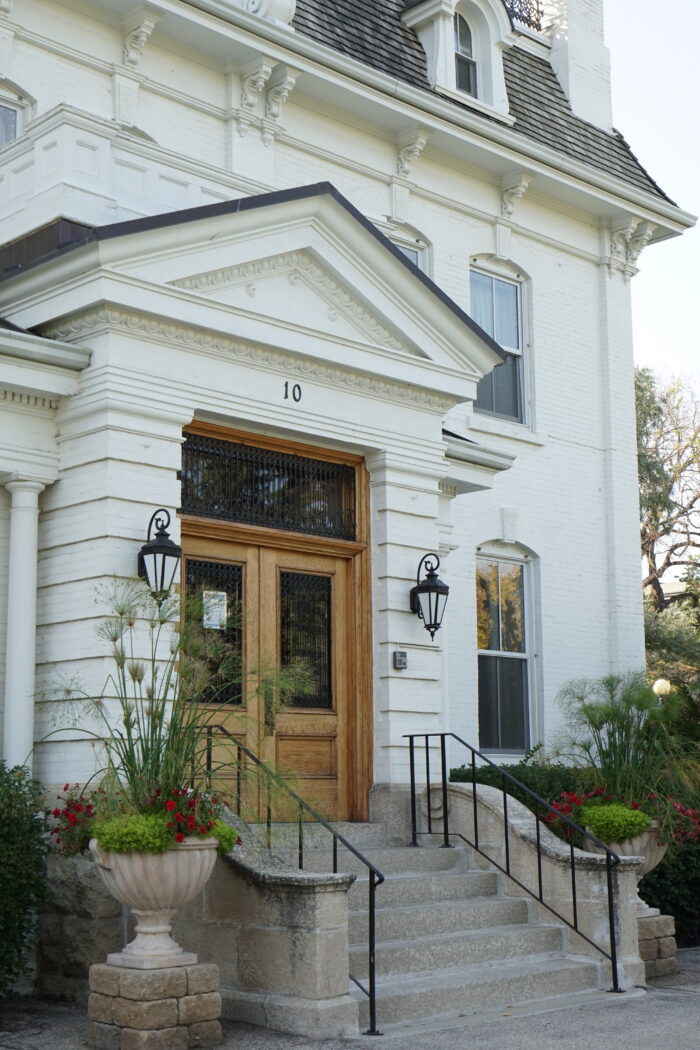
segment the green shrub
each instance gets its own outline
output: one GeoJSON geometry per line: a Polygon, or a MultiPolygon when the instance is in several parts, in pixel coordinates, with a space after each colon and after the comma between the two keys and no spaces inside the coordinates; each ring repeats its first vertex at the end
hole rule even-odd
{"type": "MultiPolygon", "coordinates": [[[[593,778],[589,770],[565,765],[561,763],[550,763],[546,762],[530,763],[523,761],[518,763],[502,766],[505,771],[547,802],[560,797],[562,791],[572,791],[576,793],[583,793],[593,787],[593,778]]],[[[503,778],[500,771],[488,766],[481,766],[475,770],[477,783],[487,784],[499,789],[503,788],[503,778]]],[[[529,795],[506,778],[506,792],[532,810],[535,804],[529,795]]],[[[450,780],[454,782],[472,782],[472,772],[470,766],[462,766],[451,769],[450,780]]]]}
{"type": "Polygon", "coordinates": [[[606,805],[584,804],[580,810],[578,821],[590,830],[595,837],[606,843],[618,843],[638,835],[647,830],[651,823],[651,818],[645,813],[640,810],[635,810],[623,805],[613,803],[606,805]]]}
{"type": "Polygon", "coordinates": [[[643,878],[640,884],[640,894],[649,905],[660,909],[661,913],[674,916],[676,923],[676,932],[679,946],[684,947],[700,944],[700,843],[687,843],[679,847],[672,846],[660,864],[651,872],[643,878]]]}
{"type": "Polygon", "coordinates": [[[9,995],[15,981],[26,969],[26,949],[30,943],[38,911],[46,890],[45,856],[48,848],[48,841],[43,816],[43,797],[40,783],[32,779],[25,768],[17,767],[9,769],[0,761],[0,796],[4,800],[0,812],[0,998],[9,995]]]}

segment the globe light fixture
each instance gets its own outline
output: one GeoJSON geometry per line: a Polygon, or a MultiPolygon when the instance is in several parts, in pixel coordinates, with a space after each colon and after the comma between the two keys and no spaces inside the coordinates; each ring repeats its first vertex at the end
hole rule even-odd
{"type": "Polygon", "coordinates": [[[672,686],[671,682],[664,678],[660,678],[655,681],[652,686],[652,689],[657,696],[661,697],[668,696],[672,691],[672,686]]]}
{"type": "Polygon", "coordinates": [[[423,556],[419,563],[416,578],[416,584],[410,591],[410,610],[423,620],[425,629],[429,632],[432,640],[440,628],[449,592],[449,587],[437,577],[437,570],[441,563],[437,554],[430,553],[423,556]],[[425,572],[425,578],[421,581],[420,577],[422,568],[425,572]]]}
{"type": "Polygon", "coordinates": [[[171,540],[167,530],[171,520],[169,512],[162,507],[154,512],[149,523],[146,543],[141,547],[138,557],[138,576],[146,580],[155,600],[160,603],[168,597],[182,554],[181,548],[171,540]],[[155,536],[150,535],[155,526],[155,536]]]}

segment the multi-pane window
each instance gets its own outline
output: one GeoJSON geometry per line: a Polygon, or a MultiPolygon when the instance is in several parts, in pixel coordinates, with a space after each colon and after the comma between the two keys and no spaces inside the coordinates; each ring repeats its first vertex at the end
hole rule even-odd
{"type": "Polygon", "coordinates": [[[529,749],[528,681],[528,661],[526,631],[525,565],[518,562],[493,558],[478,558],[477,563],[477,615],[479,699],[479,736],[481,749],[523,752],[529,749]]]}
{"type": "Polygon", "coordinates": [[[471,317],[506,351],[506,360],[496,367],[479,382],[475,407],[482,411],[520,422],[524,422],[523,393],[523,384],[521,287],[518,283],[472,269],[470,276],[471,317]]]}
{"type": "Polygon", "coordinates": [[[472,33],[465,19],[457,13],[454,17],[455,80],[457,90],[462,91],[476,97],[477,93],[477,69],[473,54],[472,33]]]}

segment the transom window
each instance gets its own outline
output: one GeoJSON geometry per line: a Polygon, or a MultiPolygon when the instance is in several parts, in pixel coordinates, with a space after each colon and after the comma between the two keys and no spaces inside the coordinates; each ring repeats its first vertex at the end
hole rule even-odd
{"type": "Polygon", "coordinates": [[[488,557],[477,558],[477,634],[478,654],[479,736],[481,749],[526,752],[529,747],[528,660],[526,615],[526,566],[519,562],[488,557]]]}
{"type": "Polygon", "coordinates": [[[506,359],[479,382],[475,407],[479,410],[520,422],[524,422],[523,387],[521,287],[519,283],[490,275],[473,269],[470,274],[471,317],[506,351],[506,359]]]}
{"type": "Polygon", "coordinates": [[[188,432],[184,443],[181,476],[183,513],[247,524],[349,540],[355,539],[355,471],[352,466],[200,435],[188,432]]]}
{"type": "Polygon", "coordinates": [[[456,89],[477,97],[477,69],[473,54],[473,45],[471,29],[463,16],[455,13],[454,20],[455,77],[456,89]]]}

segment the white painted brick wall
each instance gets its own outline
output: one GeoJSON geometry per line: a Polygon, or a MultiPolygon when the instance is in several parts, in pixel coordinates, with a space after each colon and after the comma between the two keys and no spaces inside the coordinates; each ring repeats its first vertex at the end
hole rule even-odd
{"type": "MultiPolygon", "coordinates": [[[[421,553],[436,547],[447,528],[437,526],[439,421],[433,416],[312,382],[305,416],[271,400],[278,378],[239,361],[227,361],[127,335],[92,337],[93,365],[84,378],[84,398],[101,390],[135,391],[131,418],[121,402],[117,420],[95,409],[94,427],[73,420],[65,405],[58,417],[61,480],[42,496],[38,658],[41,689],[47,692],[59,673],[80,667],[91,690],[100,686],[106,665],[94,629],[93,586],[108,573],[130,573],[152,507],[178,507],[179,424],[161,424],[148,415],[139,397],[139,384],[186,421],[198,410],[235,425],[297,433],[298,440],[337,443],[367,455],[372,477],[376,780],[407,778],[404,732],[449,728],[477,743],[474,553],[480,542],[499,537],[502,506],[516,509],[516,541],[535,552],[539,594],[534,702],[548,733],[557,725],[556,692],[567,679],[642,665],[631,387],[630,311],[627,285],[601,267],[598,225],[581,211],[553,203],[541,192],[524,196],[510,240],[509,260],[527,277],[534,436],[531,429],[487,423],[473,436],[485,445],[518,456],[512,469],[496,478],[493,490],[459,496],[453,506],[452,550],[440,572],[452,588],[444,627],[432,645],[407,603],[421,553]],[[397,673],[390,665],[394,647],[409,651],[409,669],[397,673]],[[111,373],[99,371],[109,358],[116,365],[111,373]]],[[[6,149],[0,168],[5,184],[0,230],[6,240],[59,215],[98,223],[328,179],[367,215],[379,219],[392,215],[396,162],[395,129],[380,130],[359,112],[353,123],[296,91],[282,113],[283,135],[266,147],[254,127],[242,136],[227,117],[227,72],[220,66],[149,43],[139,68],[138,125],[155,143],[117,131],[110,123],[113,111],[113,65],[121,61],[122,32],[73,7],[37,0],[16,7],[32,32],[12,45],[12,78],[37,99],[35,119],[65,101],[83,113],[67,115],[53,154],[49,132],[26,154],[23,140],[6,149]],[[54,42],[45,50],[37,33],[54,42]]],[[[469,308],[469,258],[494,254],[501,190],[497,178],[438,153],[430,142],[412,172],[403,219],[431,245],[432,277],[462,308],[469,308]]],[[[38,747],[38,770],[49,782],[84,777],[93,759],[88,745],[78,741],[38,747]]],[[[601,43],[601,0],[569,0],[565,14],[589,58],[601,43]]],[[[604,101],[606,76],[592,64],[584,80],[597,107],[604,101]]],[[[3,550],[3,506],[0,501],[0,558],[3,550]]],[[[452,414],[464,423],[464,407],[452,414]]]]}

